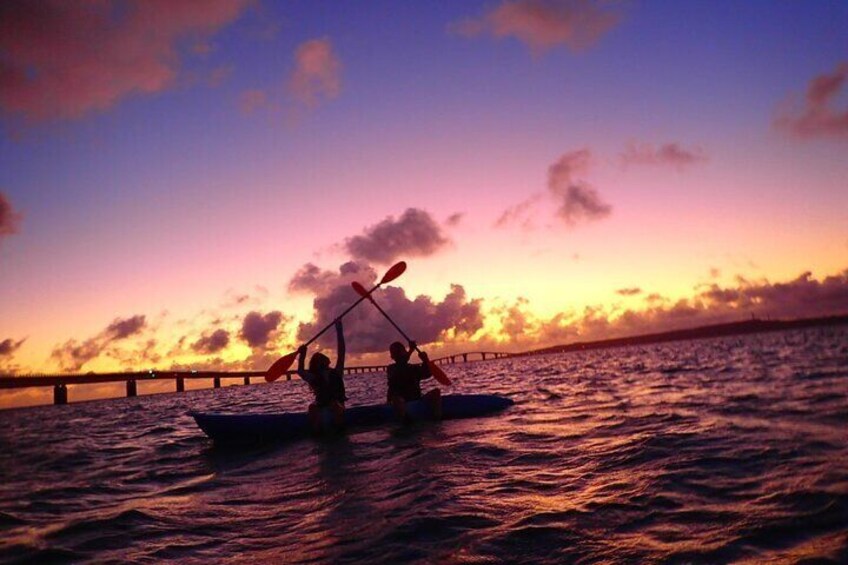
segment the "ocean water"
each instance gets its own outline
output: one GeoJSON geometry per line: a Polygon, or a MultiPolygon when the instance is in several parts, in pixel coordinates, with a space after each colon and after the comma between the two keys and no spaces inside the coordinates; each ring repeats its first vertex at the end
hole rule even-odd
{"type": "MultiPolygon", "coordinates": [[[[516,405],[495,417],[372,429],[325,440],[306,439],[287,444],[237,450],[215,448],[185,413],[188,409],[269,411],[302,409],[307,399],[305,384],[296,381],[0,412],[0,562],[291,562],[602,563],[848,562],[848,328],[817,329],[473,363],[451,367],[455,391],[497,393],[514,398],[516,405]]],[[[381,376],[351,375],[347,380],[351,404],[379,402],[386,394],[381,376]]]]}

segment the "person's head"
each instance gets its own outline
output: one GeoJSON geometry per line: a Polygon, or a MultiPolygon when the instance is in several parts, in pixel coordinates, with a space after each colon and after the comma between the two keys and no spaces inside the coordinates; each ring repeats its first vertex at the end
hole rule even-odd
{"type": "Polygon", "coordinates": [[[403,343],[396,341],[391,344],[389,348],[390,355],[392,359],[396,362],[407,362],[409,358],[409,355],[403,343]]]}
{"type": "Polygon", "coordinates": [[[310,359],[309,364],[309,372],[316,374],[329,369],[330,365],[330,360],[325,354],[315,352],[310,359]]]}

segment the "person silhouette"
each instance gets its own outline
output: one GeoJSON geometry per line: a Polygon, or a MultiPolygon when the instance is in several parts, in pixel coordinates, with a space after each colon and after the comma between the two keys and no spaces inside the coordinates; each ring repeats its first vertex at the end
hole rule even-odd
{"type": "Polygon", "coordinates": [[[344,408],[346,397],[344,381],[345,341],[342,323],[341,319],[335,319],[335,326],[337,337],[337,357],[335,367],[330,368],[330,359],[324,354],[317,352],[310,358],[308,371],[304,366],[307,348],[302,345],[298,350],[298,365],[297,374],[308,383],[314,396],[314,401],[308,406],[308,418],[313,432],[319,433],[323,430],[322,419],[329,411],[335,428],[342,428],[344,424],[344,408]]]}
{"type": "Polygon", "coordinates": [[[416,347],[415,341],[410,341],[408,351],[402,343],[396,341],[390,345],[389,352],[394,363],[387,367],[388,388],[387,393],[387,402],[393,406],[396,414],[401,421],[408,422],[406,407],[407,402],[422,400],[426,401],[429,405],[435,418],[440,420],[442,415],[441,396],[440,388],[435,388],[422,395],[421,381],[432,376],[429,364],[429,359],[426,353],[419,350],[418,354],[422,364],[410,364],[409,360],[416,347]]]}

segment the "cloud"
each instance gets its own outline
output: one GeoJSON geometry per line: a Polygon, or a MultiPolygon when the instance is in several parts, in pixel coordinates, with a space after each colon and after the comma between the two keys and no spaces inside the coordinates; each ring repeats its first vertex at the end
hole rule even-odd
{"type": "Polygon", "coordinates": [[[618,294],[622,296],[633,296],[641,293],[642,292],[641,288],[635,287],[629,288],[624,288],[614,291],[618,294]]]}
{"type": "Polygon", "coordinates": [[[701,148],[686,149],[676,142],[661,145],[657,147],[647,143],[630,143],[621,156],[622,164],[629,165],[673,166],[680,169],[707,160],[707,156],[701,148]]]}
{"type": "Polygon", "coordinates": [[[536,228],[535,221],[536,214],[533,213],[533,208],[542,198],[542,194],[535,194],[527,199],[506,209],[497,219],[493,226],[497,228],[505,228],[514,225],[519,225],[523,231],[531,231],[536,228]]]}
{"type": "Polygon", "coordinates": [[[295,68],[288,82],[289,91],[295,99],[305,106],[310,108],[314,107],[323,100],[329,100],[337,97],[341,91],[341,62],[334,52],[331,42],[328,38],[308,40],[301,44],[295,52],[295,68]]]}
{"type": "Polygon", "coordinates": [[[562,155],[558,161],[549,167],[548,174],[548,187],[550,192],[558,201],[557,215],[569,226],[574,226],[582,222],[598,220],[607,217],[612,212],[612,207],[603,201],[598,192],[584,181],[578,180],[574,177],[588,171],[591,160],[591,152],[587,149],[580,149],[562,155]]]}
{"type": "Polygon", "coordinates": [[[200,44],[239,16],[248,4],[248,0],[171,1],[129,0],[122,2],[84,2],[7,0],[0,3],[0,109],[8,115],[20,116],[30,122],[79,118],[92,112],[109,109],[129,95],[157,93],[173,85],[180,69],[180,46],[187,40],[200,44]]]}
{"type": "Polygon", "coordinates": [[[445,225],[449,227],[455,227],[459,225],[462,221],[466,213],[458,212],[450,215],[445,221],[445,225]]]}
{"type": "Polygon", "coordinates": [[[196,352],[203,354],[214,354],[224,349],[229,344],[230,338],[229,332],[223,329],[219,329],[209,334],[205,334],[198,339],[192,346],[192,349],[196,352]]]}
{"type": "Polygon", "coordinates": [[[115,319],[106,329],[104,333],[107,341],[112,341],[124,339],[137,333],[145,326],[146,320],[145,315],[137,315],[126,319],[115,319]]]}
{"type": "MultiPolygon", "coordinates": [[[[424,294],[410,299],[401,288],[389,286],[375,292],[375,299],[399,326],[422,345],[445,339],[454,339],[460,336],[468,337],[480,330],[483,324],[482,303],[480,299],[469,300],[463,286],[454,284],[446,297],[439,302],[424,294]]],[[[309,281],[316,281],[313,287],[316,291],[313,303],[314,316],[312,322],[299,324],[298,340],[307,341],[320,329],[329,324],[358,298],[349,284],[355,280],[367,287],[373,286],[377,279],[376,270],[366,265],[348,263],[340,269],[338,274],[328,271],[300,270],[310,272],[309,281]],[[356,271],[350,265],[356,265],[356,271]]],[[[365,353],[384,352],[392,341],[403,338],[374,307],[368,304],[361,304],[344,318],[349,353],[365,353]]],[[[335,336],[330,330],[317,342],[323,347],[335,347],[335,336]]],[[[306,287],[301,282],[297,282],[298,287],[306,287]]]]}
{"type": "Polygon", "coordinates": [[[273,311],[263,315],[257,311],[251,311],[244,318],[239,336],[252,348],[266,348],[284,317],[280,311],[273,311]]]}
{"type": "MultiPolygon", "coordinates": [[[[848,269],[839,274],[816,280],[808,271],[789,281],[773,283],[766,280],[753,282],[742,279],[735,286],[723,287],[713,284],[695,292],[688,298],[669,300],[653,292],[644,297],[644,307],[621,310],[597,305],[589,306],[578,312],[561,312],[549,318],[536,317],[530,310],[527,299],[519,298],[512,304],[492,306],[488,312],[489,318],[498,324],[493,332],[476,336],[473,347],[489,347],[519,351],[575,342],[607,339],[684,329],[713,324],[733,322],[749,319],[752,314],[762,318],[789,319],[848,314],[848,269]]],[[[472,346],[466,341],[465,347],[472,346]]]]}
{"type": "MultiPolygon", "coordinates": [[[[585,148],[565,153],[553,164],[548,169],[548,193],[556,203],[556,216],[568,226],[573,227],[580,223],[603,219],[611,214],[612,207],[602,199],[598,192],[584,180],[578,177],[588,172],[592,161],[592,154],[589,149],[585,148]]],[[[539,213],[535,208],[542,198],[543,194],[534,194],[525,200],[504,210],[494,223],[494,228],[504,228],[515,225],[526,231],[534,231],[539,213]]]]}
{"type": "Polygon", "coordinates": [[[251,114],[269,106],[269,101],[267,93],[261,89],[250,89],[242,92],[239,97],[239,107],[242,113],[251,114]]]}
{"type": "Polygon", "coordinates": [[[441,228],[427,211],[409,207],[397,220],[391,215],[379,223],[365,229],[363,234],[345,239],[344,248],[353,258],[380,264],[388,264],[401,257],[416,256],[423,257],[433,255],[451,242],[443,233],[441,228]]]}
{"type": "Polygon", "coordinates": [[[63,371],[78,371],[87,363],[103,354],[111,344],[139,334],[146,326],[146,317],[142,315],[136,315],[125,319],[117,318],[97,335],[82,342],[71,339],[62,344],[55,347],[51,353],[51,358],[57,362],[63,371]]]}
{"type": "Polygon", "coordinates": [[[848,73],[848,62],[842,62],[832,73],[820,75],[811,80],[801,107],[792,107],[780,112],[773,125],[789,134],[802,138],[831,137],[840,137],[848,140],[848,108],[835,109],[833,105],[841,91],[843,91],[848,73]]]}
{"type": "Polygon", "coordinates": [[[0,357],[10,357],[14,354],[16,350],[20,348],[22,344],[26,341],[26,338],[16,341],[10,338],[0,341],[0,357]]]}
{"type": "Polygon", "coordinates": [[[499,39],[513,37],[522,42],[537,56],[558,45],[564,45],[574,53],[592,46],[621,20],[620,15],[606,7],[602,3],[589,0],[516,0],[504,2],[479,18],[466,20],[449,26],[452,31],[470,37],[485,35],[499,39]]]}
{"type": "Polygon", "coordinates": [[[354,261],[350,261],[340,265],[338,273],[323,270],[311,263],[306,264],[298,270],[290,281],[288,286],[289,292],[302,292],[322,295],[327,293],[339,286],[349,287],[353,281],[373,285],[377,278],[377,273],[374,268],[366,264],[354,261]]]}
{"type": "Polygon", "coordinates": [[[4,193],[0,192],[0,238],[17,233],[19,229],[21,218],[21,214],[14,210],[10,202],[4,193]]]}

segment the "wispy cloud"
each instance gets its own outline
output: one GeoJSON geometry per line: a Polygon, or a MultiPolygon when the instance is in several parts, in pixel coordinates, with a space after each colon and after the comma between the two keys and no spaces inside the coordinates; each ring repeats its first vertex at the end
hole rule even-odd
{"type": "Polygon", "coordinates": [[[605,34],[620,22],[621,17],[619,13],[610,8],[610,4],[588,0],[517,0],[504,2],[478,18],[472,18],[451,25],[450,30],[469,37],[490,36],[499,39],[512,37],[527,45],[534,55],[539,55],[556,46],[563,45],[575,52],[591,47],[605,34]]]}
{"type": "Polygon", "coordinates": [[[637,287],[631,287],[629,288],[624,288],[616,290],[616,293],[622,296],[633,296],[642,293],[641,288],[637,287]]]}
{"type": "Polygon", "coordinates": [[[562,155],[548,170],[548,189],[554,196],[558,203],[557,215],[569,226],[574,226],[581,223],[603,219],[611,214],[612,207],[604,201],[596,190],[578,177],[588,171],[591,160],[591,152],[587,149],[580,149],[562,155]]]}
{"type": "Polygon", "coordinates": [[[0,192],[0,241],[4,236],[8,236],[17,233],[19,229],[21,220],[21,215],[19,212],[15,211],[10,202],[4,193],[0,192]]]}
{"type": "Polygon", "coordinates": [[[269,107],[269,98],[267,92],[261,89],[249,89],[242,92],[239,97],[238,103],[241,113],[250,114],[269,107]]]}
{"type": "Polygon", "coordinates": [[[387,264],[401,257],[422,257],[432,255],[449,245],[450,241],[440,226],[428,212],[415,208],[409,208],[398,218],[391,216],[376,224],[365,229],[363,233],[346,239],[343,245],[352,258],[380,264],[387,264]]]}
{"type": "Polygon", "coordinates": [[[828,137],[836,137],[848,139],[848,107],[840,109],[834,107],[838,96],[844,89],[848,75],[848,62],[843,62],[837,66],[833,72],[820,75],[810,81],[803,101],[800,105],[796,104],[780,112],[773,125],[789,134],[803,138],[828,137]]]}
{"type": "MultiPolygon", "coordinates": [[[[593,158],[589,148],[584,148],[565,153],[548,168],[547,181],[548,194],[555,204],[555,216],[569,227],[574,227],[579,224],[603,219],[611,214],[612,208],[590,184],[582,178],[589,171],[593,158]]],[[[533,231],[536,227],[536,222],[543,214],[539,210],[544,194],[534,194],[526,199],[504,210],[493,224],[498,229],[516,225],[525,231],[533,231]]]]}
{"type": "Polygon", "coordinates": [[[20,116],[29,122],[79,118],[93,112],[109,109],[129,95],[157,93],[173,85],[180,69],[181,57],[177,46],[185,39],[194,39],[194,44],[202,44],[207,38],[238,18],[248,4],[249,0],[217,0],[167,3],[139,0],[120,2],[83,2],[7,0],[0,4],[0,109],[8,115],[20,116]]]}
{"type": "Polygon", "coordinates": [[[627,165],[671,166],[680,169],[708,160],[706,154],[700,147],[688,149],[676,142],[666,143],[658,146],[648,143],[631,142],[621,154],[622,164],[627,165]]]}
{"type": "Polygon", "coordinates": [[[342,63],[334,51],[331,41],[327,37],[305,41],[295,51],[295,68],[288,81],[289,93],[300,103],[309,108],[315,107],[321,102],[335,98],[340,94],[342,86],[341,74],[342,68],[342,63]]]}
{"type": "Polygon", "coordinates": [[[534,194],[525,200],[504,210],[494,223],[494,227],[499,228],[504,228],[518,225],[523,231],[531,231],[536,228],[535,220],[537,215],[534,211],[534,207],[542,198],[542,194],[534,194]]]}
{"type": "Polygon", "coordinates": [[[10,338],[0,341],[0,357],[9,357],[13,355],[21,346],[26,340],[26,338],[17,341],[10,338]]]}
{"type": "Polygon", "coordinates": [[[82,342],[72,339],[54,348],[51,354],[51,358],[58,363],[62,370],[76,371],[80,369],[87,363],[98,357],[107,350],[107,347],[114,343],[139,334],[146,327],[146,317],[142,315],[136,315],[125,319],[117,318],[97,335],[82,342]]]}

